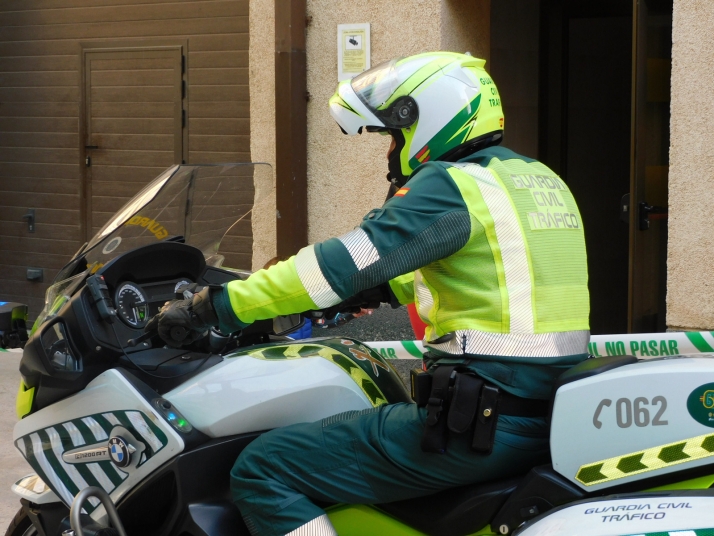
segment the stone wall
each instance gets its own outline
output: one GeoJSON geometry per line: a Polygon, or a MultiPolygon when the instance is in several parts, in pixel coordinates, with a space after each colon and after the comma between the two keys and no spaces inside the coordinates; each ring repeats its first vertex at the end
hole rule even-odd
{"type": "Polygon", "coordinates": [[[250,22],[250,45],[249,58],[250,66],[251,162],[266,162],[273,166],[273,177],[261,176],[256,178],[256,203],[252,216],[253,240],[253,270],[259,269],[276,254],[275,241],[276,224],[275,211],[275,69],[275,0],[251,0],[249,16],[250,22]]]}
{"type": "Polygon", "coordinates": [[[674,0],[671,93],[671,132],[669,186],[669,221],[667,295],[667,324],[670,329],[714,330],[714,271],[711,267],[714,248],[714,218],[712,214],[712,201],[714,197],[714,79],[714,73],[710,67],[714,60],[714,2],[703,0],[674,0]]]}
{"type": "MultiPolygon", "coordinates": [[[[308,127],[308,181],[309,241],[314,242],[345,233],[357,225],[369,210],[383,203],[388,186],[386,153],[390,140],[376,134],[351,137],[343,135],[329,114],[328,101],[337,87],[337,25],[344,23],[371,23],[371,66],[396,57],[436,50],[468,51],[479,57],[489,58],[490,0],[413,0],[406,4],[396,4],[390,0],[307,0],[307,15],[312,19],[307,31],[308,127]]],[[[250,23],[251,146],[252,160],[274,162],[274,4],[272,0],[251,0],[250,23]]],[[[274,255],[274,208],[254,213],[253,226],[255,240],[253,266],[257,268],[274,255]]]]}

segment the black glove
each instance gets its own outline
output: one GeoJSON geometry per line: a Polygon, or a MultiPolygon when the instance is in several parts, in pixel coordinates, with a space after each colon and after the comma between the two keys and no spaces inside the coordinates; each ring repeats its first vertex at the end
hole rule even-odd
{"type": "Polygon", "coordinates": [[[392,308],[397,308],[401,305],[391,289],[389,282],[384,284],[362,291],[347,299],[340,303],[320,311],[325,318],[330,319],[334,318],[339,313],[358,313],[363,309],[375,309],[379,307],[381,303],[386,303],[390,304],[392,308]]]}
{"type": "Polygon", "coordinates": [[[210,327],[218,325],[219,321],[210,299],[211,292],[223,287],[206,287],[191,298],[180,300],[172,300],[168,302],[160,309],[159,313],[150,320],[145,327],[145,331],[157,331],[159,336],[170,346],[176,348],[190,344],[201,338],[210,327]]]}

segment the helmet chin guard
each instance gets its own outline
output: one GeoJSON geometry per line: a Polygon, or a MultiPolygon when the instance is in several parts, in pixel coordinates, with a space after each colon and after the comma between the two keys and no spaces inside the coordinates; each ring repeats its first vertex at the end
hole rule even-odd
{"type": "Polygon", "coordinates": [[[396,143],[395,147],[390,154],[388,160],[388,167],[390,176],[396,186],[401,187],[405,185],[408,180],[408,175],[405,175],[402,171],[402,166],[401,162],[402,158],[402,153],[405,146],[405,138],[403,132],[400,130],[391,130],[390,133],[393,137],[396,143]]]}

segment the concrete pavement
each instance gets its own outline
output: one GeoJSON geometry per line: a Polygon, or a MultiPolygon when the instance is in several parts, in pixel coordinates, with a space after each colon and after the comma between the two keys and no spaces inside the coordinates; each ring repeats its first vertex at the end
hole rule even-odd
{"type": "Polygon", "coordinates": [[[18,369],[21,353],[13,351],[5,352],[0,350],[0,534],[4,532],[20,506],[19,498],[10,491],[10,486],[21,477],[33,471],[12,443],[12,430],[17,420],[15,410],[15,398],[17,393],[20,377],[18,369]]]}

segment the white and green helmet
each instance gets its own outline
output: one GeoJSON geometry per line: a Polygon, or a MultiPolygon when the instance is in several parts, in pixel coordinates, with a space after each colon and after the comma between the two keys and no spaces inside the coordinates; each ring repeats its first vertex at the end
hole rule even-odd
{"type": "Polygon", "coordinates": [[[367,131],[389,131],[396,139],[397,147],[390,157],[390,174],[399,182],[403,182],[418,165],[434,159],[453,160],[472,151],[481,143],[495,144],[501,141],[504,124],[504,117],[498,91],[493,81],[484,69],[485,61],[468,55],[448,52],[432,52],[389,61],[364,72],[352,79],[340,82],[336,92],[329,102],[331,114],[346,134],[352,135],[367,131]]]}

